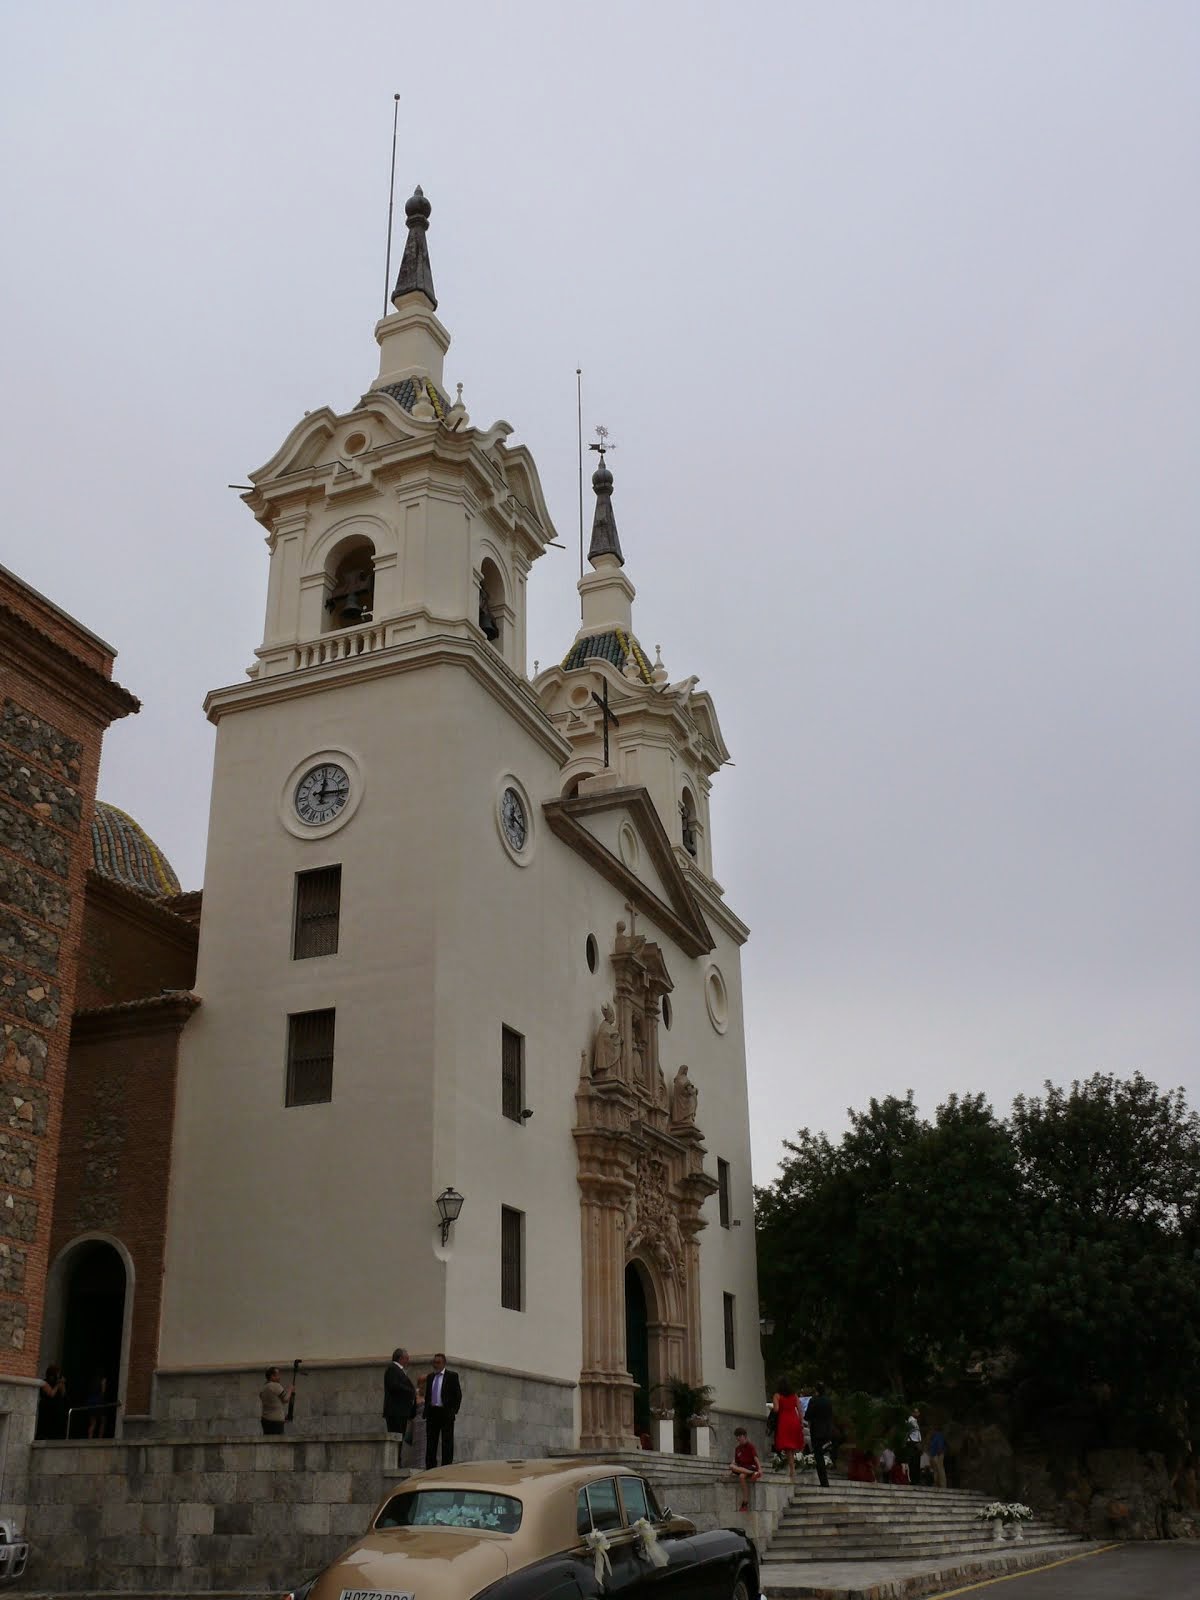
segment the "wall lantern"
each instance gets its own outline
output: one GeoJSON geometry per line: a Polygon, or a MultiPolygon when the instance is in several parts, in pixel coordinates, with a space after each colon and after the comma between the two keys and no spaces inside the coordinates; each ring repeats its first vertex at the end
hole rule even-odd
{"type": "Polygon", "coordinates": [[[441,1245],[446,1246],[450,1227],[459,1217],[465,1198],[450,1185],[437,1196],[436,1203],[441,1220],[441,1245]]]}
{"type": "Polygon", "coordinates": [[[769,1339],[773,1334],[775,1330],[775,1322],[773,1318],[769,1316],[762,1316],[759,1323],[761,1336],[769,1339]]]}

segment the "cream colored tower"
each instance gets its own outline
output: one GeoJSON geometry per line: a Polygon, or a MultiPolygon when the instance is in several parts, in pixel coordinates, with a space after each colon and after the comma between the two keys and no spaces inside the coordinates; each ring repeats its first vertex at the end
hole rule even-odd
{"type": "MultiPolygon", "coordinates": [[[[438,318],[425,236],[431,208],[419,189],[406,206],[409,234],[390,313],[377,325],[380,373],[354,408],[306,415],[243,497],[267,533],[270,573],[265,634],[245,683],[214,691],[205,704],[217,737],[197,987],[203,1002],[183,1043],[158,1386],[176,1410],[214,1419],[246,1389],[240,1372],[300,1352],[314,1370],[306,1427],[373,1425],[379,1364],[399,1341],[416,1353],[445,1349],[464,1375],[463,1447],[475,1454],[623,1441],[632,1434],[634,1378],[624,1365],[624,1273],[635,1272],[653,1380],[677,1369],[714,1384],[723,1411],[759,1416],[761,1393],[739,960],[745,933],[711,876],[707,784],[726,756],[709,698],[652,670],[631,632],[632,587],[601,536],[582,589],[585,626],[563,666],[530,682],[525,671],[526,574],[555,534],[532,459],[503,422],[478,430],[442,379],[450,337],[438,318]],[[604,686],[620,719],[605,772],[596,691],[604,686]],[[595,1041],[606,1001],[614,1006],[615,1056],[597,1072],[595,1041]],[[435,1198],[451,1185],[466,1198],[444,1243],[435,1198]],[[684,1062],[700,1094],[698,1114],[669,1087],[684,1062]]],[[[602,468],[597,529],[615,528],[602,468]]]]}

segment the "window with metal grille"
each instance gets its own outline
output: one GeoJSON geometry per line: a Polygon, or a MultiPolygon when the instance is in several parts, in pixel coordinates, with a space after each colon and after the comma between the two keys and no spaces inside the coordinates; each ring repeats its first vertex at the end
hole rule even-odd
{"type": "Polygon", "coordinates": [[[339,940],[341,865],[335,865],[296,874],[293,958],[300,959],[337,953],[339,940]]]}
{"type": "Polygon", "coordinates": [[[289,1015],[286,1105],[292,1106],[331,1102],[335,1025],[335,1009],[329,1009],[289,1015]]]}
{"type": "Polygon", "coordinates": [[[730,1182],[730,1170],[728,1162],[718,1158],[717,1163],[719,1218],[721,1227],[727,1228],[731,1226],[730,1182]]]}
{"type": "Polygon", "coordinates": [[[522,1212],[506,1207],[501,1207],[501,1307],[520,1311],[524,1310],[523,1285],[523,1248],[524,1216],[522,1212]]]}
{"type": "Polygon", "coordinates": [[[724,1345],[724,1354],[725,1366],[730,1369],[735,1368],[735,1296],[725,1293],[723,1297],[724,1345]]]}
{"type": "Polygon", "coordinates": [[[522,1035],[507,1026],[502,1026],[502,1112],[505,1117],[520,1122],[524,1121],[521,1114],[524,1108],[524,1039],[522,1035]]]}

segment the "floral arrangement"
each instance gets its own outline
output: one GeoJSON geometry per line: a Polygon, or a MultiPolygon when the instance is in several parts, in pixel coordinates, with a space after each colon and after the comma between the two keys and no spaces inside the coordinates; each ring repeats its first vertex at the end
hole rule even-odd
{"type": "MultiPolygon", "coordinates": [[[[815,1456],[809,1452],[801,1453],[797,1452],[795,1456],[795,1469],[800,1472],[816,1470],[815,1456]]],[[[782,1452],[776,1451],[773,1456],[772,1463],[772,1471],[784,1471],[787,1467],[787,1458],[782,1452]]]]}
{"type": "Polygon", "coordinates": [[[1006,1503],[997,1501],[978,1511],[978,1519],[988,1521],[1018,1522],[1033,1519],[1034,1513],[1031,1508],[1019,1502],[1006,1503]]]}
{"type": "Polygon", "coordinates": [[[413,1519],[413,1526],[444,1526],[499,1530],[502,1526],[502,1518],[498,1511],[472,1505],[436,1505],[419,1509],[413,1519]]]}

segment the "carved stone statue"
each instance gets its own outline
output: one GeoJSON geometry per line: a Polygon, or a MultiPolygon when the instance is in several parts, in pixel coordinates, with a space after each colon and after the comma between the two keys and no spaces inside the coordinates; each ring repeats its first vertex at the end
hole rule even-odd
{"type": "Polygon", "coordinates": [[[698,1097],[698,1090],[688,1077],[688,1067],[681,1064],[673,1080],[671,1102],[671,1124],[694,1124],[696,1116],[698,1097]]]}
{"type": "Polygon", "coordinates": [[[602,1007],[602,1020],[595,1037],[592,1066],[593,1076],[598,1078],[619,1074],[623,1053],[623,1044],[620,1030],[616,1023],[614,1007],[606,1002],[602,1007]]]}

